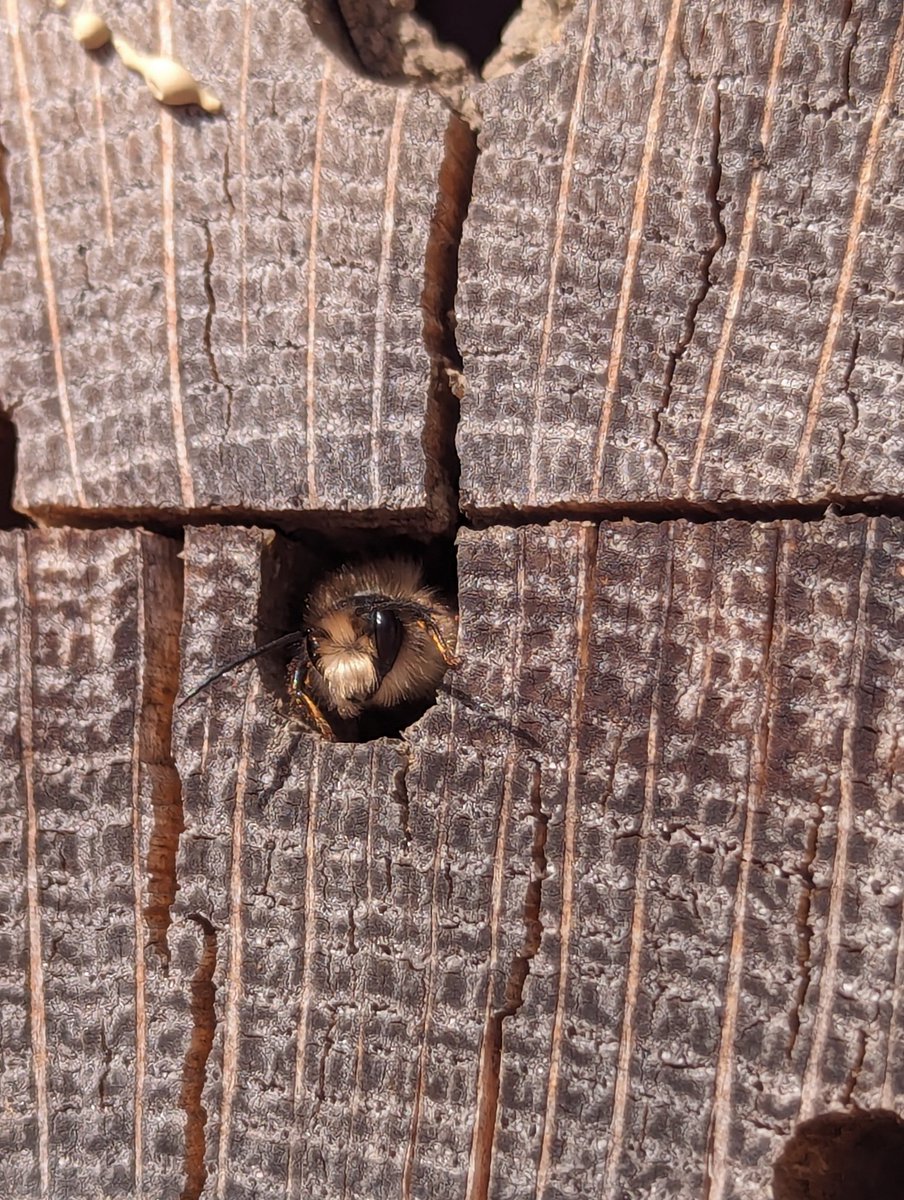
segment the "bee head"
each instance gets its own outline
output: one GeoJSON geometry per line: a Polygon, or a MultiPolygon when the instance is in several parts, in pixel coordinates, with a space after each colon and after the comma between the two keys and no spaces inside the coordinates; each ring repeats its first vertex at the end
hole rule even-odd
{"type": "Polygon", "coordinates": [[[306,648],[308,659],[321,678],[331,705],[342,717],[355,717],[365,703],[379,690],[385,678],[393,669],[405,636],[405,623],[397,605],[385,596],[357,595],[331,611],[320,615],[319,625],[306,631],[306,648]]]}

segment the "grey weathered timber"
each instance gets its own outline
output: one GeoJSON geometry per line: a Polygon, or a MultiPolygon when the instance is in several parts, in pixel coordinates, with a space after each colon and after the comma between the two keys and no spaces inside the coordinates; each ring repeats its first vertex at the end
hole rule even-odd
{"type": "Polygon", "coordinates": [[[24,868],[33,842],[31,788],[32,757],[30,712],[22,705],[22,663],[19,647],[21,601],[18,581],[20,568],[17,539],[5,533],[0,540],[0,670],[2,674],[2,738],[0,808],[0,962],[3,968],[0,977],[0,1089],[4,1098],[4,1111],[0,1121],[0,1160],[7,1185],[15,1178],[24,1195],[38,1195],[39,1175],[35,1149],[38,1125],[32,1082],[32,1055],[29,1043],[29,934],[28,893],[24,868]]]}
{"type": "Polygon", "coordinates": [[[420,514],[422,525],[448,520],[447,497],[426,488],[437,448],[424,436],[435,348],[425,344],[422,293],[447,128],[456,121],[432,93],[390,87],[354,76],[312,33],[299,6],[258,6],[234,0],[156,7],[127,0],[108,16],[113,29],[144,49],[168,48],[221,96],[226,112],[217,118],[165,109],[109,49],[89,56],[69,34],[69,15],[38,0],[11,0],[4,13],[0,140],[6,148],[13,235],[3,268],[4,362],[1,383],[5,410],[14,412],[20,439],[16,502],[22,509],[307,509],[420,514]]]}
{"type": "MultiPolygon", "coordinates": [[[[8,735],[19,742],[19,755],[4,755],[5,769],[19,759],[19,779],[11,779],[4,818],[3,1099],[0,1195],[16,1197],[141,1194],[143,1112],[156,1107],[155,1078],[167,1093],[159,1121],[175,1125],[175,1141],[181,1150],[183,1117],[172,1109],[181,1073],[161,1081],[158,1063],[147,1064],[155,1027],[148,1024],[148,999],[156,968],[144,955],[148,931],[144,914],[150,879],[154,803],[167,776],[167,751],[159,745],[159,722],[171,709],[176,661],[170,655],[169,682],[160,685],[161,647],[178,627],[176,545],[135,531],[88,533],[61,531],[51,534],[4,534],[3,709],[18,718],[8,735]]],[[[152,1141],[147,1177],[175,1167],[152,1141]]],[[[166,1012],[166,1038],[178,1038],[179,998],[166,1012]]]]}
{"type": "Polygon", "coordinates": [[[517,73],[477,90],[481,150],[462,244],[457,308],[459,341],[467,379],[460,431],[463,506],[472,511],[689,500],[766,502],[900,492],[901,472],[902,321],[900,260],[892,251],[904,235],[899,194],[904,165],[900,106],[904,20],[898,0],[864,4],[730,1],[705,6],[683,0],[640,0],[625,4],[591,0],[576,7],[559,45],[517,73]]]}
{"type": "MultiPolygon", "coordinates": [[[[470,89],[467,103],[481,146],[462,250],[458,312],[467,388],[458,440],[463,459],[463,502],[470,511],[689,499],[771,502],[897,492],[900,469],[901,320],[897,258],[888,250],[899,241],[901,7],[890,0],[860,8],[731,2],[703,12],[686,0],[609,7],[596,1],[576,7],[558,44],[518,72],[470,89]]],[[[358,78],[314,39],[300,12],[221,3],[202,12],[165,9],[159,36],[224,96],[228,117],[211,120],[162,111],[114,58],[90,59],[69,37],[65,17],[30,0],[11,0],[6,17],[11,36],[2,108],[14,234],[6,257],[4,299],[15,351],[7,358],[4,405],[15,410],[21,441],[17,499],[21,508],[380,510],[440,523],[448,511],[424,481],[440,448],[423,420],[436,391],[438,344],[424,339],[421,296],[440,182],[462,187],[461,127],[432,95],[358,78]]],[[[123,5],[116,26],[144,45],[159,37],[140,5],[123,5]]]]}
{"type": "MultiPolygon", "coordinates": [[[[870,1171],[904,1178],[901,709],[904,663],[902,487],[901,84],[904,23],[900,1],[581,0],[553,44],[515,74],[466,83],[459,55],[435,92],[363,78],[325,1],[303,6],[248,0],[125,0],[106,16],[139,47],[171,50],[224,100],[223,118],[163,110],[108,51],[88,56],[68,35],[69,14],[39,0],[1,0],[0,30],[0,444],[19,443],[14,502],[39,523],[109,527],[0,531],[0,1200],[813,1200],[855,1200],[870,1171]],[[460,664],[421,721],[379,741],[327,744],[289,718],[285,650],[226,675],[180,709],[174,700],[231,658],[296,626],[316,571],[353,553],[404,544],[450,570],[459,507],[460,664]],[[838,497],[859,515],[818,515],[838,497]]],[[[421,77],[446,61],[414,18],[368,33],[368,13],[408,13],[411,0],[341,0],[353,40],[375,69],[421,77]]]]}
{"type": "MultiPolygon", "coordinates": [[[[900,795],[893,775],[904,652],[899,604],[904,542],[898,521],[862,518],[811,523],[614,524],[490,530],[461,536],[461,667],[452,690],[403,740],[329,746],[285,721],[274,676],[252,664],[175,712],[175,748],[185,829],[170,870],[178,890],[163,940],[147,915],[149,848],[159,841],[172,775],[150,780],[169,760],[147,731],[162,705],[134,708],[135,681],[166,660],[182,584],[172,544],[133,533],[6,535],[3,554],[21,628],[21,655],[4,653],[4,688],[23,689],[23,801],[3,935],[19,939],[5,961],[9,1053],[3,1069],[29,1100],[1,1117],[3,1195],[302,1197],[761,1197],[795,1122],[841,1104],[891,1108],[900,1089],[900,795]],[[48,1048],[44,1072],[31,1061],[44,1029],[48,1048]]],[[[189,682],[255,638],[262,566],[274,535],[213,529],[190,534],[185,550],[184,675],[189,682]]]]}

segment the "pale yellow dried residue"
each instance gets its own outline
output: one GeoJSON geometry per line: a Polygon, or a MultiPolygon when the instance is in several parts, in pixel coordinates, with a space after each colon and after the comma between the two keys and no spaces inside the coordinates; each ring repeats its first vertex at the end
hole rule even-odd
{"type": "Polygon", "coordinates": [[[173,106],[197,104],[210,113],[221,112],[222,104],[218,97],[204,87],[175,59],[164,55],[148,55],[137,50],[121,37],[114,34],[113,45],[126,67],[141,74],[153,96],[162,103],[173,106]]]}
{"type": "Polygon", "coordinates": [[[71,29],[73,37],[85,48],[89,50],[99,49],[110,41],[111,32],[104,18],[95,12],[83,11],[74,15],[71,22],[71,29]]]}

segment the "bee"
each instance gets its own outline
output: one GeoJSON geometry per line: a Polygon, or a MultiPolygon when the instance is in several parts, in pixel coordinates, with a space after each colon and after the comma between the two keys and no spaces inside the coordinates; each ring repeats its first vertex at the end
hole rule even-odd
{"type": "Polygon", "coordinates": [[[327,740],[335,738],[331,719],[354,720],[367,711],[393,709],[427,700],[435,693],[448,669],[459,665],[452,650],[457,634],[457,613],[424,581],[420,565],[408,558],[384,558],[343,566],[321,578],[307,598],[301,629],[258,647],[216,671],[182,699],[183,704],[227,672],[270,650],[295,645],[299,648],[288,668],[288,693],[293,710],[327,740]]]}

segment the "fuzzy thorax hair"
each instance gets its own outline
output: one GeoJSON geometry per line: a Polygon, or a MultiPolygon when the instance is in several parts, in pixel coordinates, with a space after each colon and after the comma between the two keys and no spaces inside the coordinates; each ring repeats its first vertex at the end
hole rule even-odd
{"type": "Polygon", "coordinates": [[[340,568],[315,585],[306,605],[305,625],[316,642],[316,658],[308,683],[316,702],[344,717],[355,717],[365,708],[389,708],[404,702],[421,700],[435,691],[448,666],[437,641],[437,634],[450,651],[454,647],[458,621],[452,609],[424,584],[420,566],[409,559],[383,559],[340,568]],[[372,622],[366,615],[377,607],[393,614],[402,627],[401,641],[393,663],[380,679],[379,656],[372,622]]]}

